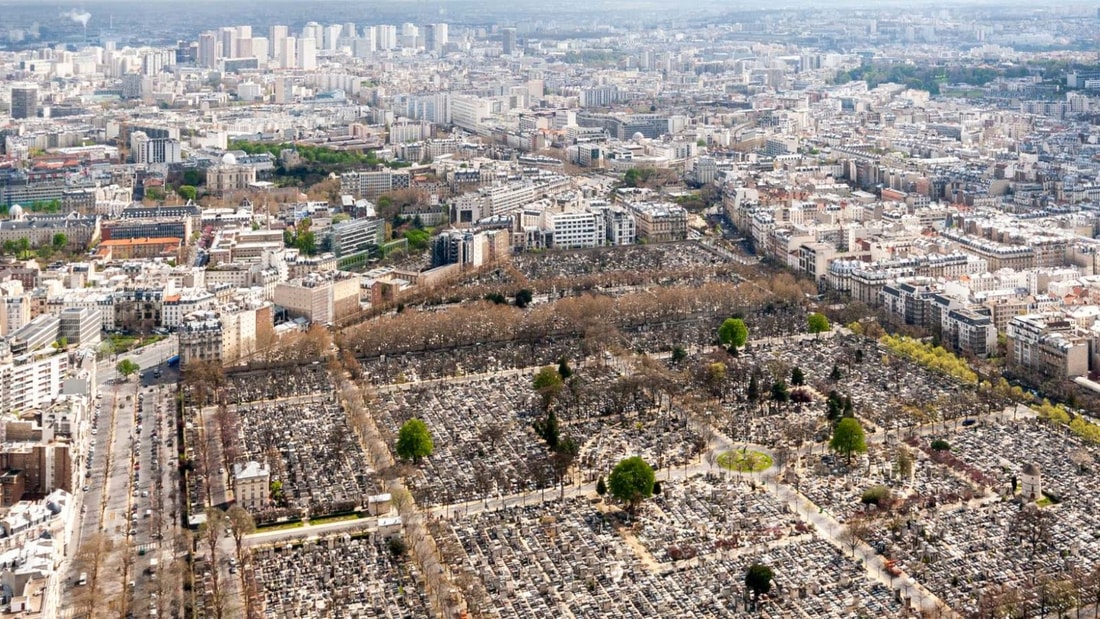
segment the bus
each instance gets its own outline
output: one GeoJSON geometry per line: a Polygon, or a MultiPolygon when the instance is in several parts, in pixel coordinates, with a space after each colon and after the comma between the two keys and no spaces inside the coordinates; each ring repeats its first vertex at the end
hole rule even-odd
{"type": "Polygon", "coordinates": [[[180,356],[177,354],[167,359],[166,364],[167,366],[172,367],[177,366],[180,360],[180,356]]]}

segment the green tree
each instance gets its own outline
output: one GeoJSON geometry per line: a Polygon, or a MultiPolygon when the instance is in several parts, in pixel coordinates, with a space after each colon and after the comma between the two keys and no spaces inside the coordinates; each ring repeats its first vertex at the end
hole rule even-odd
{"type": "Polygon", "coordinates": [[[537,420],[534,424],[534,429],[537,435],[544,439],[550,449],[555,451],[559,448],[560,428],[556,414],[553,410],[548,411],[545,419],[541,420],[537,420]]]}
{"type": "Polygon", "coordinates": [[[56,251],[61,251],[65,249],[68,244],[68,238],[65,234],[61,233],[57,233],[52,236],[51,243],[52,248],[56,251]]]}
{"type": "Polygon", "coordinates": [[[845,417],[839,421],[835,429],[829,445],[832,450],[846,457],[849,464],[854,453],[863,453],[867,451],[864,431],[857,419],[850,417],[845,417]]]}
{"type": "Polygon", "coordinates": [[[196,199],[197,195],[197,188],[191,185],[184,184],[178,188],[177,192],[181,199],[186,200],[192,201],[196,199]]]}
{"type": "Polygon", "coordinates": [[[773,382],[771,389],[771,398],[778,403],[787,403],[790,399],[790,392],[785,382],[781,380],[773,382]]]}
{"type": "Polygon", "coordinates": [[[202,185],[205,180],[203,173],[196,169],[189,169],[184,171],[182,179],[184,184],[194,186],[202,185]]]}
{"type": "Polygon", "coordinates": [[[757,401],[760,397],[759,383],[757,375],[754,371],[750,376],[750,380],[747,388],[746,395],[747,399],[751,402],[757,401]]]}
{"type": "Polygon", "coordinates": [[[533,301],[533,292],[528,289],[522,289],[515,294],[515,306],[522,309],[527,307],[533,301]]]}
{"type": "Polygon", "coordinates": [[[140,365],[129,359],[123,359],[116,364],[116,372],[120,375],[127,379],[132,375],[140,371],[140,365]]]}
{"type": "Polygon", "coordinates": [[[725,363],[719,362],[714,362],[707,365],[704,372],[704,382],[710,390],[713,395],[717,396],[721,395],[726,378],[728,369],[725,363]]]}
{"type": "Polygon", "coordinates": [[[392,556],[396,560],[401,560],[406,554],[408,550],[408,547],[406,543],[400,536],[395,534],[387,539],[387,546],[392,556]]]}
{"type": "Polygon", "coordinates": [[[770,591],[772,582],[774,575],[772,569],[766,565],[758,563],[753,563],[747,570],[745,578],[746,591],[752,593],[754,605],[757,603],[760,596],[766,594],[770,591]]]}
{"type": "Polygon", "coordinates": [[[677,346],[672,350],[671,357],[671,361],[676,364],[678,364],[688,357],[688,355],[686,350],[681,346],[677,346]]]}
{"type": "Polygon", "coordinates": [[[605,481],[602,475],[598,478],[595,490],[598,496],[602,497],[607,494],[608,489],[605,481]]]}
{"type": "Polygon", "coordinates": [[[312,256],[316,251],[316,241],[314,232],[308,230],[299,234],[298,234],[295,240],[295,247],[303,254],[307,256],[312,256]]]}
{"type": "Polygon", "coordinates": [[[29,255],[30,245],[29,240],[26,238],[19,238],[16,242],[17,255],[21,258],[25,258],[29,255]]]}
{"type": "Polygon", "coordinates": [[[809,314],[807,321],[809,334],[817,334],[830,331],[831,327],[828,318],[822,314],[817,312],[809,314]]]}
{"type": "Polygon", "coordinates": [[[832,370],[830,374],[830,379],[835,382],[841,380],[842,374],[837,364],[834,363],[832,370]]]}
{"type": "Polygon", "coordinates": [[[558,370],[551,366],[545,366],[536,373],[532,383],[532,387],[542,398],[543,409],[547,410],[553,400],[560,392],[563,386],[563,382],[562,377],[558,370]]]}
{"type": "Polygon", "coordinates": [[[422,251],[427,249],[430,243],[431,234],[426,231],[417,229],[410,229],[403,232],[404,239],[407,239],[410,250],[418,251],[422,251]]]}
{"type": "Polygon", "coordinates": [[[286,497],[282,482],[281,480],[272,480],[269,484],[269,492],[271,500],[275,502],[278,505],[285,506],[286,502],[286,497]]]}
{"type": "Polygon", "coordinates": [[[561,356],[558,363],[558,372],[562,379],[569,379],[573,374],[571,369],[566,358],[561,356]]]}
{"type": "Polygon", "coordinates": [[[629,512],[634,513],[642,500],[652,497],[655,480],[655,475],[652,467],[640,457],[635,456],[623,460],[615,466],[608,478],[608,490],[612,497],[619,501],[626,503],[629,512]]]}
{"type": "Polygon", "coordinates": [[[13,240],[8,239],[4,241],[2,245],[2,250],[5,255],[10,255],[14,256],[18,251],[18,247],[17,243],[13,240]]]}
{"type": "Polygon", "coordinates": [[[400,429],[396,446],[396,451],[399,457],[410,460],[418,464],[423,457],[430,456],[434,448],[432,437],[426,425],[422,420],[414,418],[404,423],[400,429]]]}
{"type": "Polygon", "coordinates": [[[791,384],[794,386],[801,386],[805,384],[805,376],[803,372],[799,367],[795,366],[791,371],[791,384]]]}
{"type": "Polygon", "coordinates": [[[719,328],[718,333],[719,340],[723,345],[735,350],[746,343],[748,336],[748,330],[743,320],[739,318],[729,318],[724,321],[719,328]]]}

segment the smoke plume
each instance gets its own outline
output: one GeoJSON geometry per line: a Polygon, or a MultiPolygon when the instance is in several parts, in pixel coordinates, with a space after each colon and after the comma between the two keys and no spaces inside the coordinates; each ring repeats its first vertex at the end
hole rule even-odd
{"type": "Polygon", "coordinates": [[[82,27],[87,27],[88,22],[92,16],[91,14],[85,11],[80,11],[73,9],[61,15],[82,25],[82,27]]]}

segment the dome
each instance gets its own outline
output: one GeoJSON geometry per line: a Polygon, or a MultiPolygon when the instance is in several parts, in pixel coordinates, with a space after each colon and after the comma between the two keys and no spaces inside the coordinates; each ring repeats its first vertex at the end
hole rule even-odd
{"type": "Polygon", "coordinates": [[[222,158],[222,163],[226,165],[237,165],[237,159],[235,155],[231,152],[225,154],[222,158]]]}
{"type": "Polygon", "coordinates": [[[9,214],[11,219],[16,220],[20,220],[23,218],[24,212],[23,208],[20,205],[16,204],[9,209],[9,214]]]}
{"type": "Polygon", "coordinates": [[[644,140],[645,136],[640,132],[635,132],[632,137],[632,141],[636,142],[640,142],[644,140]]]}

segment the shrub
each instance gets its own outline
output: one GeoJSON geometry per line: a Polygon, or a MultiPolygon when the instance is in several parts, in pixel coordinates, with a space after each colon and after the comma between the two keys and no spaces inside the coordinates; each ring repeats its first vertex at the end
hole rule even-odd
{"type": "Polygon", "coordinates": [[[890,496],[890,490],[884,486],[876,485],[864,491],[861,497],[861,503],[869,505],[873,504],[876,505],[881,506],[887,503],[890,496]]]}

